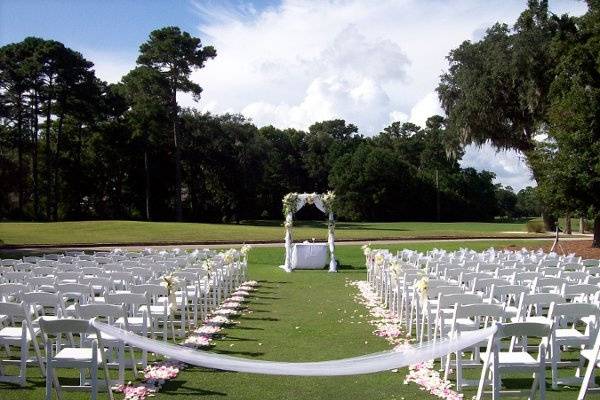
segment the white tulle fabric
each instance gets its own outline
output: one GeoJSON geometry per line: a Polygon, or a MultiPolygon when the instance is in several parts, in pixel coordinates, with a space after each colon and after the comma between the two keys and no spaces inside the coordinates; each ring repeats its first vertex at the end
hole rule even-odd
{"type": "Polygon", "coordinates": [[[443,356],[472,346],[485,340],[496,332],[496,326],[461,334],[459,338],[429,342],[419,346],[408,346],[397,350],[393,350],[356,357],[337,360],[314,362],[281,362],[245,359],[202,351],[139,336],[135,334],[93,319],[90,324],[104,334],[121,339],[129,345],[193,365],[207,368],[248,373],[275,375],[304,376],[336,376],[366,374],[389,370],[423,362],[443,356]]]}

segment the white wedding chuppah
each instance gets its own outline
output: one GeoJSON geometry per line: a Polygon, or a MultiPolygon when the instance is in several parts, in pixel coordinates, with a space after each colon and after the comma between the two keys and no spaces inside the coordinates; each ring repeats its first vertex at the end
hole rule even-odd
{"type": "Polygon", "coordinates": [[[330,255],[329,268],[329,272],[337,272],[337,263],[335,257],[335,220],[332,206],[336,195],[331,191],[324,194],[310,193],[288,193],[283,199],[283,213],[285,217],[285,263],[280,267],[289,273],[298,266],[302,264],[302,260],[307,261],[307,268],[313,268],[318,267],[318,260],[322,258],[325,244],[304,244],[300,246],[294,246],[292,236],[293,214],[302,208],[305,204],[314,204],[319,210],[328,215],[328,238],[326,246],[329,250],[330,255]]]}

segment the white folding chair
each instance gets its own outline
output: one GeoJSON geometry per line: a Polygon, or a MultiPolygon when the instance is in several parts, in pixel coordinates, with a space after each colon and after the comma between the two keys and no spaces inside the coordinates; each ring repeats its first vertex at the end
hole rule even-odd
{"type": "MultiPolygon", "coordinates": [[[[473,304],[463,305],[456,303],[455,310],[452,320],[450,331],[448,336],[453,339],[458,338],[462,332],[476,330],[490,325],[494,322],[499,322],[505,319],[506,315],[502,304],[473,304]]],[[[456,385],[457,390],[461,391],[463,387],[472,386],[477,386],[478,380],[471,381],[463,378],[463,368],[481,367],[481,361],[479,351],[479,347],[486,343],[478,343],[472,347],[470,359],[463,359],[462,351],[454,353],[455,357],[456,385]]],[[[449,354],[446,359],[444,375],[444,379],[448,379],[451,367],[452,354],[449,354]]]]}
{"type": "Polygon", "coordinates": [[[600,314],[598,306],[593,304],[575,303],[565,303],[561,304],[553,304],[550,309],[549,316],[553,322],[553,327],[550,339],[550,346],[552,377],[552,385],[553,389],[557,388],[559,384],[566,384],[581,383],[581,377],[567,378],[558,378],[558,366],[567,366],[578,365],[578,363],[566,362],[561,362],[561,353],[563,349],[574,348],[591,348],[598,329],[597,325],[600,314]],[[580,322],[585,318],[590,318],[595,322],[592,326],[588,325],[586,331],[581,333],[576,324],[580,322]]]}
{"type": "MultiPolygon", "coordinates": [[[[119,327],[129,332],[129,326],[127,317],[127,313],[124,306],[113,304],[87,304],[85,305],[76,305],[77,317],[84,320],[98,319],[110,325],[116,325],[116,321],[121,320],[124,322],[119,327]]],[[[105,351],[105,362],[108,367],[118,367],[118,375],[117,384],[124,384],[126,363],[125,356],[125,344],[121,339],[104,334],[102,338],[105,351]]],[[[97,340],[97,336],[96,332],[84,334],[83,341],[83,345],[89,345],[93,340],[97,340]]],[[[137,375],[137,368],[132,347],[128,345],[131,365],[134,370],[134,374],[137,375]]],[[[116,383],[111,380],[111,384],[116,383]]]]}
{"type": "Polygon", "coordinates": [[[0,302],[0,315],[6,315],[9,325],[0,329],[0,346],[6,350],[8,358],[0,360],[0,381],[7,382],[16,383],[22,386],[26,383],[26,370],[27,364],[32,362],[37,361],[43,376],[45,371],[37,339],[40,335],[40,331],[39,327],[34,327],[31,320],[31,313],[28,307],[21,303],[0,302]],[[2,364],[18,364],[20,368],[18,376],[5,374],[2,364]],[[16,347],[20,349],[20,360],[15,360],[11,358],[10,347],[16,347]],[[33,347],[35,358],[32,360],[29,356],[30,345],[33,347]]]}
{"type": "Polygon", "coordinates": [[[88,320],[70,319],[48,320],[40,319],[40,326],[45,340],[47,374],[46,379],[46,400],[52,400],[52,387],[56,389],[57,397],[61,399],[62,390],[91,390],[91,400],[96,400],[99,386],[98,377],[99,366],[104,365],[105,385],[111,400],[113,399],[108,369],[104,360],[103,342],[101,336],[90,324],[88,320]],[[80,381],[78,386],[61,386],[55,370],[59,368],[74,368],[80,370],[80,381]],[[68,346],[63,346],[62,335],[80,335],[79,348],[72,344],[68,346]],[[91,347],[83,347],[83,341],[86,334],[90,334],[96,332],[97,338],[91,341],[91,347]],[[85,374],[85,370],[89,370],[89,381],[85,374]]]}
{"type": "MultiPolygon", "coordinates": [[[[497,323],[497,332],[489,339],[486,351],[483,355],[483,367],[475,400],[481,400],[484,394],[484,388],[489,381],[487,376],[491,374],[492,398],[496,400],[500,398],[501,390],[501,372],[506,371],[514,372],[519,371],[533,372],[534,378],[528,398],[533,399],[538,388],[541,400],[545,398],[545,356],[548,338],[551,328],[549,324],[528,322],[519,322],[506,324],[497,323]],[[519,337],[535,337],[543,339],[537,350],[538,355],[537,360],[525,350],[528,346],[524,346],[522,351],[502,351],[501,339],[519,337]]],[[[516,394],[513,390],[504,394],[516,394]]]]}

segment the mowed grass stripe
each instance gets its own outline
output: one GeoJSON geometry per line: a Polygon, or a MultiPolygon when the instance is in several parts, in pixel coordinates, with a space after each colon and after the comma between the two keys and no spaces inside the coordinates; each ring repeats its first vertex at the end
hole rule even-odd
{"type": "MultiPolygon", "coordinates": [[[[117,244],[138,243],[176,243],[213,242],[278,241],[283,239],[284,231],[281,221],[250,221],[239,225],[228,224],[154,222],[125,221],[80,221],[74,222],[39,223],[27,222],[0,222],[0,244],[13,245],[23,245],[40,244],[55,245],[109,243],[117,244]]],[[[370,239],[448,237],[496,237],[520,235],[533,238],[539,234],[525,234],[523,223],[493,223],[463,222],[449,223],[415,222],[358,223],[339,222],[336,227],[336,238],[341,239],[370,239]]],[[[301,221],[296,223],[294,230],[294,239],[300,241],[314,238],[320,240],[326,239],[327,235],[326,223],[322,221],[301,221]]]]}

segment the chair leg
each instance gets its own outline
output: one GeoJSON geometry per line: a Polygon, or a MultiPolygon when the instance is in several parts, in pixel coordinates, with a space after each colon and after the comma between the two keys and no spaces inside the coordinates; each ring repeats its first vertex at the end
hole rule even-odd
{"type": "Polygon", "coordinates": [[[476,400],[481,400],[483,396],[485,381],[486,383],[486,376],[488,372],[489,366],[489,360],[488,362],[489,354],[488,356],[484,361],[484,362],[479,382],[476,396],[476,400]]]}
{"type": "Polygon", "coordinates": [[[19,378],[19,382],[20,386],[24,386],[26,382],[26,366],[27,360],[29,356],[29,343],[23,343],[21,347],[21,356],[20,363],[19,378]]]}
{"type": "Polygon", "coordinates": [[[551,365],[552,387],[553,390],[557,389],[558,386],[557,381],[558,379],[557,364],[560,360],[560,347],[555,344],[557,343],[551,343],[550,349],[551,365]]]}
{"type": "Polygon", "coordinates": [[[51,400],[52,396],[53,375],[53,371],[51,367],[47,365],[46,370],[46,385],[45,400],[51,400]]]}
{"type": "Polygon", "coordinates": [[[124,343],[121,343],[118,350],[118,361],[119,359],[118,376],[119,384],[122,384],[126,382],[124,382],[125,370],[125,350],[124,343]]]}
{"type": "Polygon", "coordinates": [[[583,400],[585,397],[587,393],[588,387],[589,387],[591,382],[594,378],[594,370],[596,362],[591,360],[588,362],[588,366],[586,369],[581,387],[578,395],[577,400],[583,400]]]}
{"type": "Polygon", "coordinates": [[[97,376],[98,372],[98,365],[96,364],[90,368],[91,388],[91,400],[97,400],[98,384],[97,376]]]}

